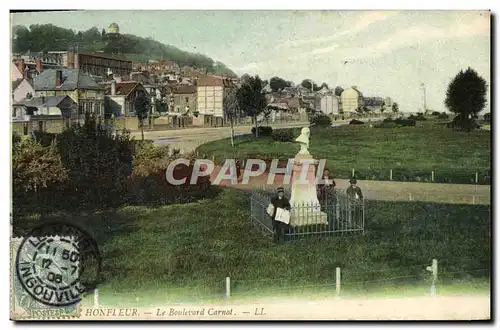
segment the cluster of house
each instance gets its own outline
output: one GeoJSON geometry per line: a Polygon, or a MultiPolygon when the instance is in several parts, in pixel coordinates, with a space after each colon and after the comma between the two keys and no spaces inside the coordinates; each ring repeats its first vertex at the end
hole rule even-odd
{"type": "MultiPolygon", "coordinates": [[[[222,123],[224,117],[223,102],[227,89],[239,86],[239,79],[207,74],[206,70],[187,66],[181,67],[175,62],[166,60],[160,61],[135,62],[101,53],[89,53],[73,51],[63,51],[18,55],[14,55],[11,62],[12,100],[12,119],[14,130],[27,134],[34,130],[51,131],[60,131],[76,122],[82,122],[88,113],[104,119],[113,118],[124,119],[136,117],[134,103],[139,94],[143,93],[151,102],[151,115],[171,118],[188,116],[192,119],[193,125],[210,125],[222,123]]],[[[371,97],[364,97],[357,86],[347,88],[339,95],[325,87],[318,91],[312,91],[298,84],[298,86],[288,87],[279,92],[273,92],[267,87],[266,94],[273,119],[285,114],[305,113],[309,110],[320,111],[329,115],[342,115],[349,116],[357,112],[367,111],[378,112],[391,107],[392,103],[391,98],[371,97]]]]}
{"type": "Polygon", "coordinates": [[[278,113],[295,112],[303,112],[309,110],[320,111],[325,114],[330,115],[351,116],[356,113],[369,111],[373,113],[380,113],[392,107],[392,99],[389,97],[365,97],[357,86],[354,86],[344,89],[340,95],[336,95],[334,90],[329,89],[325,86],[318,91],[313,91],[300,85],[292,87],[285,87],[282,91],[273,93],[269,91],[268,98],[268,107],[274,110],[278,113]]]}
{"type": "Polygon", "coordinates": [[[83,121],[85,114],[89,113],[101,118],[124,118],[136,116],[134,107],[135,99],[142,92],[151,100],[151,114],[170,116],[196,116],[201,115],[198,121],[205,122],[203,116],[223,117],[223,104],[224,90],[237,85],[238,80],[220,76],[208,75],[205,70],[186,66],[182,67],[171,61],[149,61],[145,63],[134,62],[100,53],[87,53],[69,51],[37,54],[14,55],[11,64],[12,100],[12,121],[17,130],[26,134],[34,130],[59,131],[75,122],[83,121]]]}

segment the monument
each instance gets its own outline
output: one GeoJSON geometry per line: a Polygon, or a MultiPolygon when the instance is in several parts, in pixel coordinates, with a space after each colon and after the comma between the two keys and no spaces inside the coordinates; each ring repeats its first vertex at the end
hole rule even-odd
{"type": "Polygon", "coordinates": [[[290,202],[291,206],[290,225],[294,227],[318,224],[328,224],[326,213],[321,211],[321,207],[317,196],[316,166],[318,163],[308,151],[310,135],[310,127],[303,127],[300,136],[294,141],[300,143],[300,149],[293,160],[293,167],[291,185],[291,195],[290,202]]]}

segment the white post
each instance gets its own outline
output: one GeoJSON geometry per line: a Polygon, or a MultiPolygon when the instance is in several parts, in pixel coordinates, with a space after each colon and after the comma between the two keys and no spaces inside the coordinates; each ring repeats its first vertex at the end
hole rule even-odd
{"type": "Polygon", "coordinates": [[[471,196],[473,197],[472,200],[472,204],[475,205],[476,203],[475,195],[471,196]]]}
{"type": "Polygon", "coordinates": [[[409,193],[409,201],[412,201],[412,195],[413,194],[409,193]]]}
{"type": "Polygon", "coordinates": [[[99,292],[97,288],[95,289],[94,290],[94,308],[99,308],[99,292]]]}
{"type": "Polygon", "coordinates": [[[213,153],[212,157],[212,161],[215,162],[215,156],[213,153]]]}
{"type": "Polygon", "coordinates": [[[355,170],[356,169],[352,168],[352,177],[356,176],[355,175],[355,170]]]}
{"type": "Polygon", "coordinates": [[[475,175],[475,183],[478,184],[478,172],[476,172],[475,175]]]}
{"type": "Polygon", "coordinates": [[[432,171],[431,174],[431,181],[434,182],[434,171],[432,171]]]}
{"type": "Polygon", "coordinates": [[[230,299],[230,288],[231,290],[230,283],[230,277],[226,277],[226,299],[230,299]]]}
{"type": "Polygon", "coordinates": [[[393,178],[393,172],[391,168],[390,170],[390,178],[391,182],[393,178]]]}
{"type": "Polygon", "coordinates": [[[340,295],[341,277],[341,272],[340,267],[336,267],[336,294],[338,298],[340,295]]]}
{"type": "Polygon", "coordinates": [[[432,279],[431,292],[431,296],[435,296],[436,294],[436,286],[438,270],[438,263],[437,259],[433,259],[432,262],[432,279]]]}

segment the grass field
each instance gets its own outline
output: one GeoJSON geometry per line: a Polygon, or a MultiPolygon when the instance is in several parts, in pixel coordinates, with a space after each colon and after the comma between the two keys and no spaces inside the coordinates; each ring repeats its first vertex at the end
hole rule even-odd
{"type": "MultiPolygon", "coordinates": [[[[421,127],[385,128],[371,128],[367,126],[345,126],[337,128],[315,129],[311,134],[310,152],[317,159],[326,159],[332,174],[339,178],[349,178],[354,167],[356,178],[370,180],[389,180],[391,168],[393,172],[393,181],[418,181],[427,182],[431,181],[431,171],[435,172],[435,182],[448,183],[475,183],[475,173],[478,172],[478,181],[482,184],[489,184],[489,174],[491,159],[491,139],[490,132],[481,131],[468,133],[464,132],[455,132],[446,128],[436,128],[430,121],[421,127]]],[[[235,148],[231,148],[229,140],[227,139],[206,143],[197,149],[200,154],[215,155],[218,162],[222,162],[227,158],[253,158],[268,159],[277,158],[284,159],[293,158],[300,148],[293,142],[275,142],[269,137],[254,138],[250,136],[243,136],[237,138],[235,148]]]]}
{"type": "Polygon", "coordinates": [[[490,206],[437,204],[428,203],[367,201],[366,234],[361,236],[336,237],[301,240],[288,244],[276,245],[253,226],[249,219],[248,196],[242,191],[226,188],[217,197],[189,204],[164,206],[156,208],[144,207],[125,207],[114,213],[102,213],[81,219],[93,232],[102,249],[103,261],[102,281],[100,288],[102,299],[135,300],[144,304],[156,301],[192,301],[198,299],[219,299],[224,296],[226,275],[231,277],[233,294],[237,296],[290,293],[294,294],[330,291],[333,295],[335,288],[335,268],[341,266],[344,294],[360,294],[395,291],[401,288],[416,292],[425,292],[429,285],[430,275],[424,270],[434,257],[438,259],[440,284],[457,288],[486,289],[490,272],[490,206]]]}

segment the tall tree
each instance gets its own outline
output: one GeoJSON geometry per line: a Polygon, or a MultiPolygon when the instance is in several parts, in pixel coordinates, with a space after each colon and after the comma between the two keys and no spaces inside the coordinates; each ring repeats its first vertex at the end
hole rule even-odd
{"type": "Polygon", "coordinates": [[[320,87],[320,89],[325,88],[329,89],[329,87],[327,83],[323,82],[320,87]]]}
{"type": "Polygon", "coordinates": [[[392,107],[392,111],[395,113],[399,112],[399,106],[397,102],[393,102],[392,107]]]}
{"type": "Polygon", "coordinates": [[[247,115],[252,117],[254,122],[256,133],[256,137],[258,137],[258,125],[257,116],[266,108],[267,104],[266,96],[264,90],[263,90],[266,85],[258,75],[253,77],[249,76],[245,83],[238,89],[237,95],[238,103],[241,109],[246,112],[247,115]]]}
{"type": "Polygon", "coordinates": [[[455,127],[469,131],[473,128],[479,112],[485,107],[486,103],[487,83],[475,70],[469,67],[466,71],[461,70],[453,79],[449,84],[446,96],[445,104],[448,109],[455,114],[454,123],[455,127]]]}
{"type": "Polygon", "coordinates": [[[342,93],[344,90],[341,86],[337,86],[335,89],[335,95],[340,97],[342,93]]]}
{"type": "Polygon", "coordinates": [[[139,90],[137,97],[135,98],[134,105],[135,110],[137,118],[138,118],[141,130],[141,136],[143,141],[144,139],[144,120],[148,118],[150,107],[150,102],[149,98],[145,92],[141,90],[140,92],[139,90]]]}
{"type": "Polygon", "coordinates": [[[310,90],[316,91],[320,89],[320,87],[315,83],[312,80],[308,79],[304,79],[301,83],[301,85],[305,88],[309,89],[310,90]]]}
{"type": "Polygon", "coordinates": [[[269,85],[272,91],[275,92],[282,91],[284,88],[289,87],[291,86],[291,82],[275,76],[276,77],[272,77],[269,82],[269,85]]]}
{"type": "Polygon", "coordinates": [[[240,110],[238,102],[237,93],[238,90],[234,88],[229,88],[223,100],[223,105],[224,115],[227,120],[229,120],[231,133],[231,146],[234,147],[234,128],[235,122],[239,115],[239,110],[240,110]]]}

